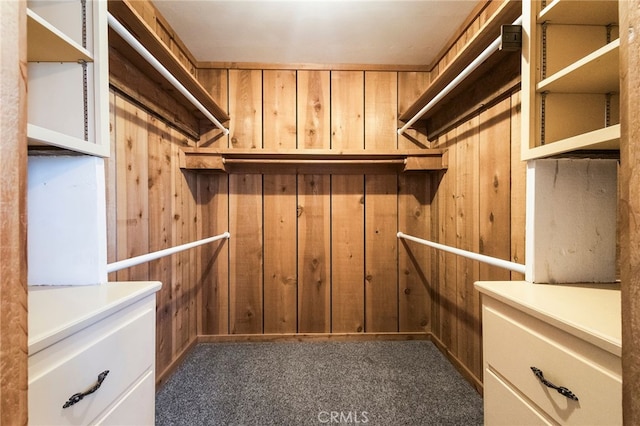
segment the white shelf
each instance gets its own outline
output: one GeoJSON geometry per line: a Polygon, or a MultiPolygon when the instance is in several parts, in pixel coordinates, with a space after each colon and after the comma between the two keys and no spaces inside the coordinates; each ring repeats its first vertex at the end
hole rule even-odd
{"type": "Polygon", "coordinates": [[[617,39],[587,56],[538,83],[536,88],[537,92],[582,93],[604,93],[619,92],[619,52],[620,40],[617,39]]]}
{"type": "Polygon", "coordinates": [[[28,62],[76,62],[81,61],[92,62],[93,58],[91,53],[30,9],[27,9],[27,32],[29,40],[27,55],[28,62]]]}
{"type": "Polygon", "coordinates": [[[620,131],[620,124],[616,124],[611,126],[583,134],[531,148],[522,154],[521,160],[527,160],[548,157],[578,150],[614,150],[619,149],[620,131]]]}
{"type": "Polygon", "coordinates": [[[599,1],[595,1],[589,0],[585,1],[569,0],[554,0],[540,12],[537,18],[537,23],[541,24],[545,22],[556,24],[602,25],[614,24],[618,22],[618,2],[609,0],[599,1]]]}
{"type": "Polygon", "coordinates": [[[27,135],[29,142],[29,146],[52,146],[73,151],[80,153],[102,157],[108,157],[110,153],[108,145],[100,145],[78,138],[33,124],[27,124],[27,135]]]}

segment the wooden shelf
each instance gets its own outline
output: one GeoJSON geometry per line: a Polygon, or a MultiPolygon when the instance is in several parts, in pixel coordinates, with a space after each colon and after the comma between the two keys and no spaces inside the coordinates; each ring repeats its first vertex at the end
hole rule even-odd
{"type": "Polygon", "coordinates": [[[553,142],[526,150],[521,157],[522,160],[528,160],[538,158],[552,157],[574,151],[588,150],[592,151],[613,150],[619,150],[620,130],[620,124],[610,126],[583,134],[553,142]]]}
{"type": "Polygon", "coordinates": [[[28,37],[27,60],[30,62],[76,62],[81,61],[92,62],[93,58],[91,53],[30,9],[27,9],[27,33],[28,37]]]}
{"type": "Polygon", "coordinates": [[[605,93],[619,92],[619,50],[620,40],[617,39],[582,59],[576,62],[538,83],[536,88],[537,92],[580,93],[605,93]]]}
{"type": "MultiPolygon", "coordinates": [[[[182,64],[179,60],[167,47],[158,36],[146,23],[133,7],[125,0],[109,1],[108,6],[109,12],[136,37],[145,48],[218,120],[223,123],[229,120],[228,114],[218,106],[211,96],[190,72],[182,64]]],[[[158,83],[166,92],[189,110],[196,118],[208,121],[200,111],[195,107],[181,94],[157,71],[119,36],[115,32],[109,30],[109,45],[119,52],[125,58],[137,67],[152,80],[158,83]]],[[[210,129],[212,125],[203,129],[201,133],[210,129]]]]}
{"type": "MultiPolygon", "coordinates": [[[[405,122],[410,120],[414,116],[437,95],[477,57],[484,50],[500,35],[500,27],[506,24],[510,24],[516,20],[521,14],[521,3],[517,1],[505,1],[500,7],[466,45],[461,50],[458,54],[448,66],[438,74],[427,89],[398,119],[405,122]]],[[[474,78],[472,77],[467,79],[459,86],[457,91],[441,101],[442,104],[449,98],[459,92],[473,83],[474,78]]],[[[426,120],[429,115],[424,115],[420,121],[426,120]]],[[[487,61],[495,60],[495,58],[487,61]]],[[[474,74],[482,74],[477,72],[474,74]]]]}
{"type": "Polygon", "coordinates": [[[549,22],[555,24],[603,25],[614,24],[618,22],[618,2],[609,0],[601,1],[595,1],[555,0],[540,12],[537,18],[537,23],[549,22]]]}
{"type": "Polygon", "coordinates": [[[267,174],[392,174],[406,172],[422,172],[444,170],[448,167],[446,151],[429,149],[422,150],[378,152],[325,150],[291,150],[287,151],[245,150],[198,150],[181,150],[180,167],[184,169],[213,172],[267,174]]]}

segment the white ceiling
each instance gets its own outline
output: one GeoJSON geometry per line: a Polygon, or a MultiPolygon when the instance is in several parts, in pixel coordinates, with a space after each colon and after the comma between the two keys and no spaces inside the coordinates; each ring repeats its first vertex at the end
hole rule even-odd
{"type": "Polygon", "coordinates": [[[477,0],[251,0],[154,0],[155,5],[199,62],[254,62],[274,64],[331,64],[430,65],[477,5],[477,0]]]}

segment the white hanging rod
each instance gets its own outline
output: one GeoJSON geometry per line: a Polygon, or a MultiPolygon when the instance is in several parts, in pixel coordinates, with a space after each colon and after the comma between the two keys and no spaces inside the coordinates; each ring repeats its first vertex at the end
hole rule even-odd
{"type": "Polygon", "coordinates": [[[229,134],[229,130],[223,126],[221,122],[214,116],[169,72],[142,44],[112,15],[108,12],[107,16],[109,26],[117,33],[147,61],[151,65],[161,74],[181,93],[217,127],[224,132],[225,136],[229,134]]]}
{"type": "Polygon", "coordinates": [[[399,232],[398,232],[396,237],[406,239],[441,250],[478,261],[524,274],[525,272],[525,265],[520,264],[489,256],[456,248],[422,239],[399,232]]]}
{"type": "Polygon", "coordinates": [[[225,233],[193,242],[180,245],[134,257],[108,264],[107,265],[107,272],[109,273],[113,272],[147,262],[179,252],[222,239],[226,239],[230,238],[230,232],[225,232],[225,233]]]}
{"type": "MultiPolygon", "coordinates": [[[[439,102],[455,88],[492,54],[498,50],[501,42],[501,37],[499,36],[475,59],[462,71],[430,101],[413,117],[397,130],[398,135],[401,135],[439,102]]],[[[520,17],[514,21],[513,25],[520,25],[522,21],[522,17],[520,17]]]]}

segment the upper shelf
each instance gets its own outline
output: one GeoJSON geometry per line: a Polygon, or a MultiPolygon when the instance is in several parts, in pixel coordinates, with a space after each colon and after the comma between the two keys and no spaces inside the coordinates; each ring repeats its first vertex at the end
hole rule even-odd
{"type": "MultiPolygon", "coordinates": [[[[229,116],[223,109],[219,107],[208,92],[170,50],[130,4],[128,0],[118,0],[116,1],[109,1],[108,6],[109,12],[134,36],[213,116],[221,122],[229,121],[229,116]]],[[[206,119],[202,113],[187,99],[173,88],[160,74],[125,41],[113,31],[109,30],[109,44],[150,78],[163,87],[165,91],[186,107],[196,117],[200,119],[206,119]]]]}
{"type": "Polygon", "coordinates": [[[620,40],[617,39],[582,59],[576,62],[538,83],[536,88],[538,92],[586,93],[604,93],[619,92],[619,52],[620,40]]]}
{"type": "Polygon", "coordinates": [[[27,9],[27,32],[29,41],[27,44],[27,60],[31,62],[75,62],[82,61],[91,62],[93,59],[91,53],[36,13],[32,9],[27,9]]]}
{"type": "Polygon", "coordinates": [[[287,174],[384,174],[406,172],[421,172],[447,169],[447,156],[445,150],[432,149],[401,151],[373,152],[361,150],[291,150],[283,151],[220,149],[186,149],[180,152],[180,167],[185,169],[214,172],[235,173],[287,174]]]}
{"type": "Polygon", "coordinates": [[[549,22],[555,24],[603,25],[614,24],[618,22],[618,2],[609,0],[599,1],[593,1],[555,0],[539,12],[537,19],[537,23],[549,22]]]}
{"type": "MultiPolygon", "coordinates": [[[[521,14],[521,3],[517,1],[505,1],[500,7],[466,45],[461,49],[456,57],[438,75],[431,83],[425,92],[398,118],[402,121],[408,121],[413,117],[434,98],[452,81],[500,35],[502,25],[514,22],[521,14]]],[[[477,78],[469,77],[459,87],[458,92],[472,83],[477,78]]],[[[421,118],[422,122],[427,119],[427,114],[421,118]]],[[[457,92],[452,92],[450,96],[454,96],[457,92]]],[[[447,97],[440,102],[446,102],[447,97]]],[[[481,69],[477,74],[483,73],[481,69]]],[[[482,67],[486,72],[487,67],[482,67]]],[[[491,59],[486,61],[491,62],[491,59]]]]}

